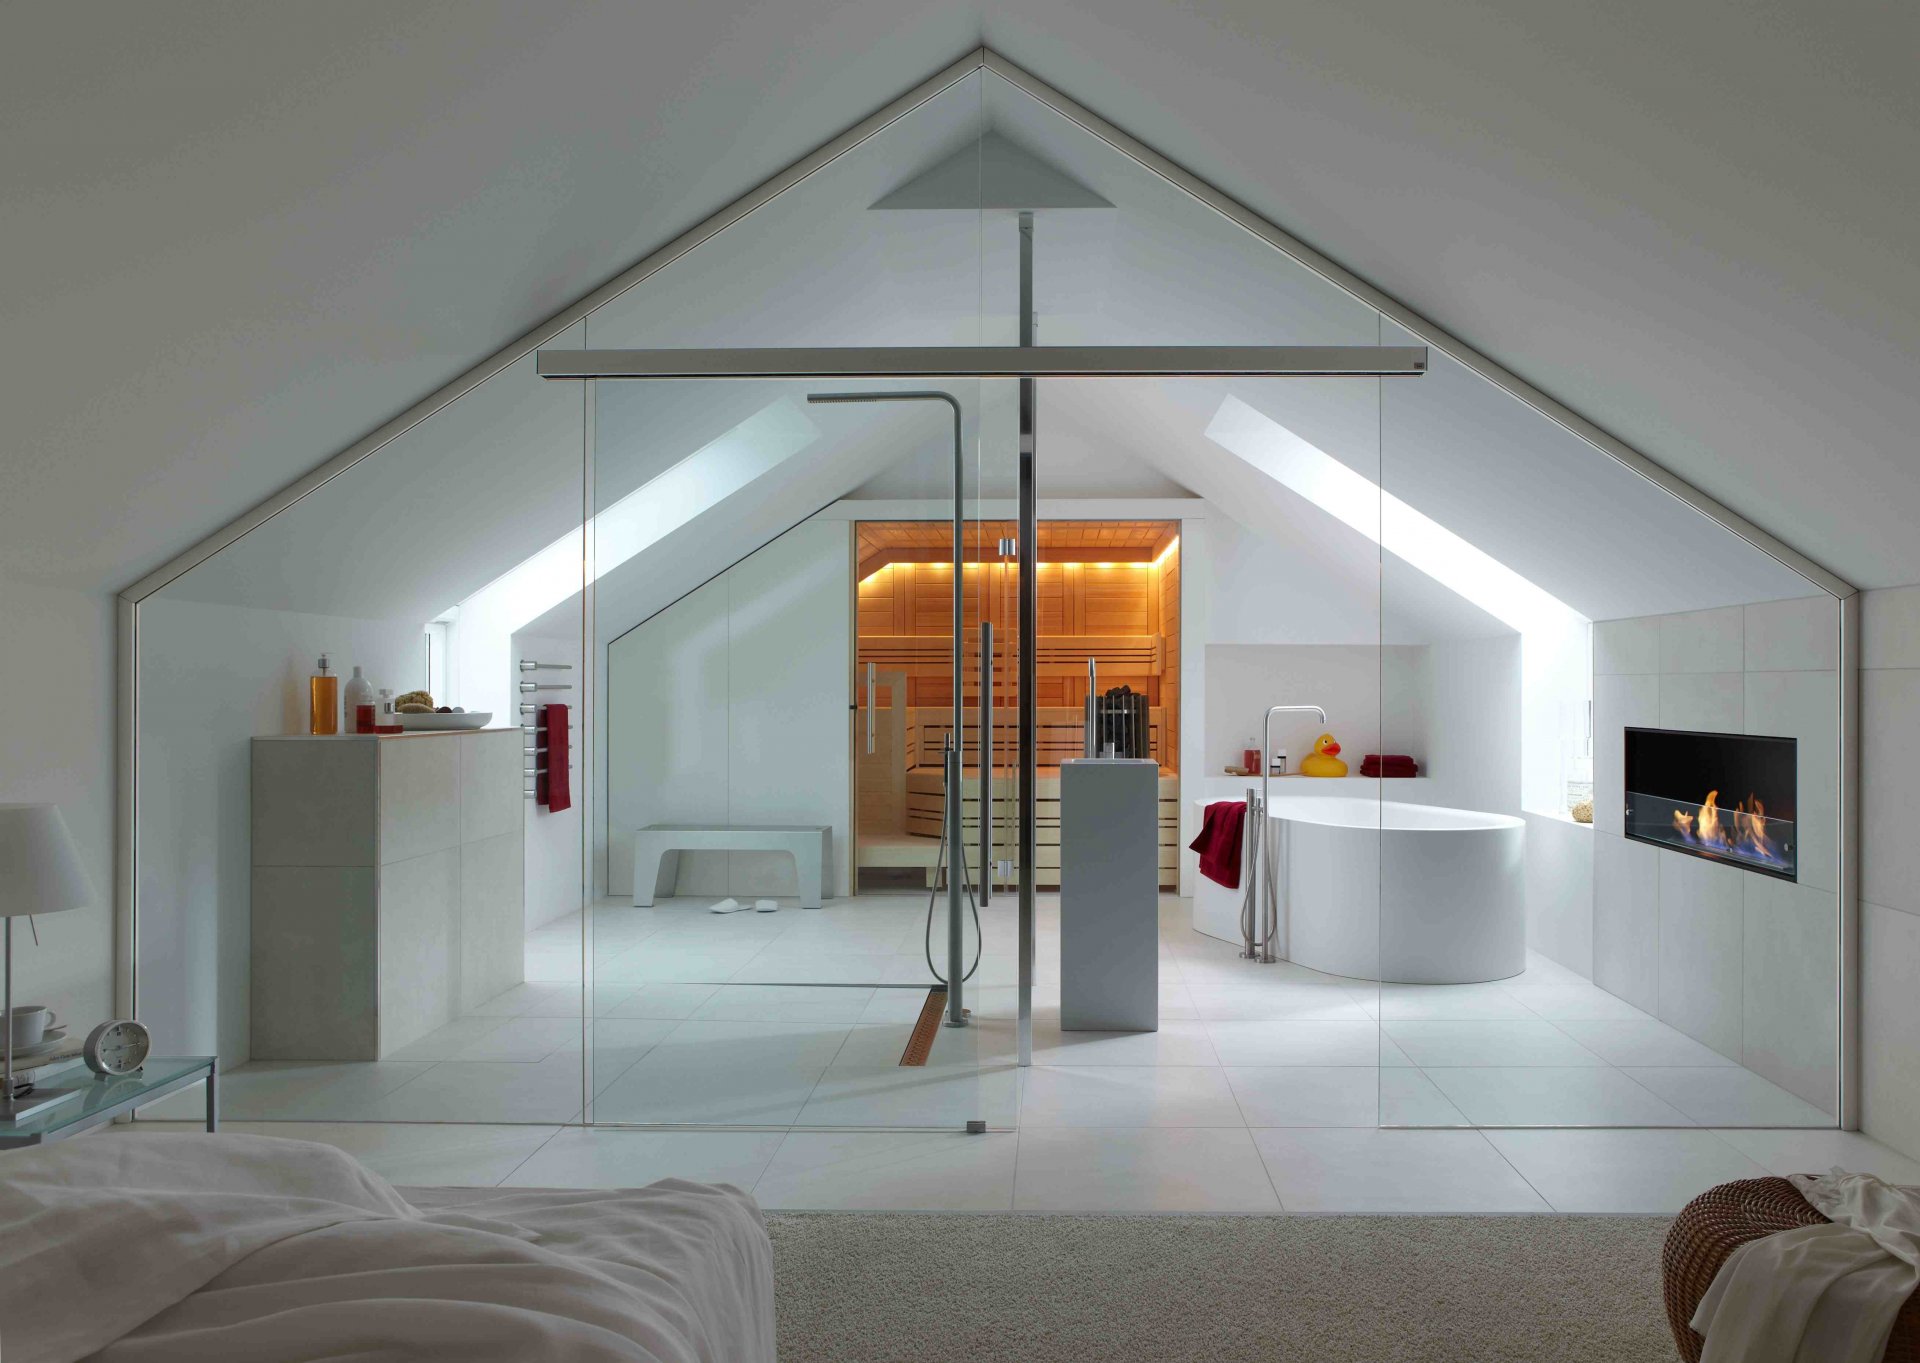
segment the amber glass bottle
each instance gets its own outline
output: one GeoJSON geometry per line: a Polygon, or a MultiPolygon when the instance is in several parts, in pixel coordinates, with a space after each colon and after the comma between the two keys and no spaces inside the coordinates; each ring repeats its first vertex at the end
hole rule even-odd
{"type": "Polygon", "coordinates": [[[323,654],[318,661],[318,672],[310,678],[310,733],[314,735],[333,735],[338,733],[340,714],[338,677],[330,672],[328,656],[323,654]]]}

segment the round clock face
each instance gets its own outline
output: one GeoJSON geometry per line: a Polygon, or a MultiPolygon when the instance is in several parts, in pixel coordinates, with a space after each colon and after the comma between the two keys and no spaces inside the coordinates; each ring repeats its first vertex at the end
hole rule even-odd
{"type": "Polygon", "coordinates": [[[129,1020],[111,1020],[96,1027],[85,1042],[84,1055],[87,1065],[98,1074],[114,1076],[125,1075],[140,1069],[149,1053],[151,1044],[148,1029],[140,1022],[129,1020]]]}

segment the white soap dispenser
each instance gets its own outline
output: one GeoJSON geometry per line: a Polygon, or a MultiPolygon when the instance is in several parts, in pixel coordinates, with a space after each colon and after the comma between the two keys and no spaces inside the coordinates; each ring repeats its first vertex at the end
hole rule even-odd
{"type": "Polygon", "coordinates": [[[356,734],[372,734],[376,723],[373,689],[369,681],[364,677],[362,668],[356,664],[343,689],[344,711],[350,722],[352,732],[356,734]]]}

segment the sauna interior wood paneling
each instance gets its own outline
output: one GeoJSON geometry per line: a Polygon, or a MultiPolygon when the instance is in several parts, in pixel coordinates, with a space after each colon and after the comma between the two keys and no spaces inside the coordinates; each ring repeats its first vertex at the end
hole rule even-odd
{"type": "MultiPolygon", "coordinates": [[[[1177,882],[1180,624],[1180,563],[1177,522],[1045,522],[1040,528],[1038,587],[1037,760],[1043,774],[1039,813],[1038,884],[1051,887],[1058,879],[1058,762],[1081,755],[1087,658],[1096,658],[1101,690],[1125,684],[1149,699],[1152,753],[1162,765],[1161,865],[1167,886],[1177,882]]],[[[858,572],[855,688],[860,867],[923,867],[931,872],[940,829],[941,751],[952,722],[951,649],[952,554],[950,525],[930,522],[862,522],[855,531],[858,572]],[[870,662],[884,680],[876,693],[875,752],[866,753],[865,676],[870,662]]],[[[1017,566],[997,559],[998,541],[1013,534],[1012,523],[971,522],[963,549],[963,704],[977,706],[980,621],[991,622],[995,637],[995,765],[1008,779],[996,778],[996,856],[1013,857],[1015,818],[1011,774],[1017,736],[1017,566]]],[[[965,809],[970,865],[977,880],[978,776],[973,772],[965,809]]],[[[978,734],[968,724],[962,761],[977,764],[978,734]]]]}

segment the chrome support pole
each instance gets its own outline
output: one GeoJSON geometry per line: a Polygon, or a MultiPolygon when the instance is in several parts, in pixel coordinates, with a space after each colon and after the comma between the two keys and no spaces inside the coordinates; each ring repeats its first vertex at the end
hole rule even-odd
{"type": "Polygon", "coordinates": [[[965,851],[962,833],[962,814],[963,796],[961,756],[954,736],[950,734],[946,755],[946,826],[944,834],[949,854],[947,874],[948,933],[947,1026],[958,1027],[967,1025],[961,997],[965,964],[962,924],[964,903],[965,851]]]}
{"type": "MultiPolygon", "coordinates": [[[[1037,802],[1036,706],[1037,674],[1037,488],[1035,460],[1038,386],[1031,376],[1019,378],[1018,522],[1018,694],[1019,797],[1018,816],[1017,1060],[1020,1066],[1032,1065],[1032,1001],[1036,930],[1036,824],[1037,802]]],[[[1034,340],[1033,277],[1033,212],[1019,213],[1019,343],[1030,347],[1034,340]]]]}
{"type": "MultiPolygon", "coordinates": [[[[983,618],[980,625],[980,642],[979,747],[978,768],[980,787],[980,855],[982,879],[978,891],[978,904],[984,908],[989,904],[993,883],[993,777],[992,748],[993,632],[991,623],[983,618]]],[[[982,590],[983,617],[986,593],[982,590]]]]}

